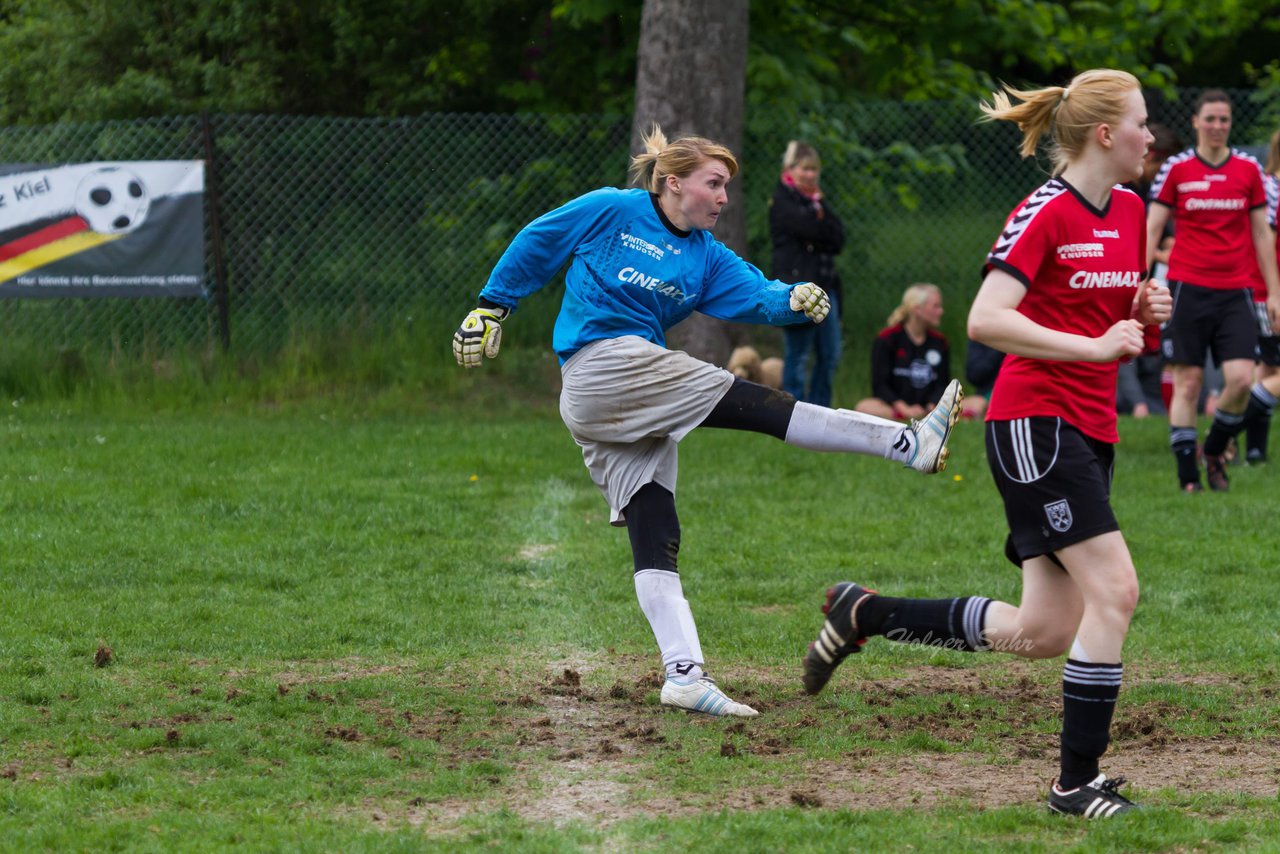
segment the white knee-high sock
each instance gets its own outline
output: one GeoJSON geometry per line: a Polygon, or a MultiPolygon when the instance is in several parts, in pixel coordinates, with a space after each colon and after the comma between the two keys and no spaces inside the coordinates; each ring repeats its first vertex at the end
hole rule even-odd
{"type": "Polygon", "coordinates": [[[675,676],[683,679],[698,679],[702,674],[703,656],[690,607],[683,595],[679,574],[669,570],[647,569],[636,572],[634,576],[635,589],[641,608],[649,622],[660,650],[664,667],[669,678],[675,676]]]}
{"type": "Polygon", "coordinates": [[[845,409],[832,409],[797,401],[789,424],[785,441],[789,444],[814,451],[851,452],[904,462],[910,459],[916,442],[915,435],[902,423],[845,409]]]}

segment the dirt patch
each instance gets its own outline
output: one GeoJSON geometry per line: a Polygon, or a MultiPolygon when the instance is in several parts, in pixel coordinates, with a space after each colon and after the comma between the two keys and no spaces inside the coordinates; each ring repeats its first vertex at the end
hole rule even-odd
{"type": "MultiPolygon", "coordinates": [[[[577,821],[599,827],[631,817],[692,815],[720,809],[896,809],[966,803],[981,809],[1042,802],[1057,770],[1057,737],[1046,729],[1061,711],[1059,676],[1041,663],[1017,662],[998,668],[915,667],[900,677],[870,680],[857,686],[857,699],[869,712],[851,716],[820,699],[789,695],[766,683],[769,695],[787,698],[762,705],[761,718],[729,721],[673,712],[656,704],[661,675],[634,662],[618,669],[636,671],[603,690],[588,685],[586,662],[561,662],[536,684],[512,687],[519,693],[498,703],[526,715],[507,723],[518,732],[515,753],[503,757],[516,770],[485,797],[434,802],[415,799],[392,811],[385,803],[367,805],[383,817],[429,827],[432,832],[451,833],[469,816],[507,810],[530,821],[564,823],[577,821]],[[677,792],[651,763],[664,756],[678,764],[691,761],[689,744],[677,744],[697,728],[717,730],[718,745],[705,751],[732,763],[748,757],[764,766],[748,786],[706,794],[677,792]],[[815,728],[868,738],[874,746],[856,747],[841,755],[796,760],[810,750],[801,740],[815,728]],[[956,749],[982,741],[982,724],[996,719],[1010,732],[991,749],[956,749]],[[928,712],[901,713],[901,703],[935,699],[928,712]]],[[[1280,740],[1254,741],[1176,736],[1174,724],[1185,711],[1165,702],[1120,707],[1105,768],[1147,791],[1192,785],[1199,791],[1275,798],[1280,785],[1280,740]]],[[[443,711],[414,721],[414,734],[435,740],[448,749],[448,732],[459,724],[455,713],[443,711]]],[[[757,673],[755,688],[734,686],[733,695],[746,701],[763,692],[757,673]]],[[[1126,674],[1129,686],[1144,681],[1126,674]]]]}

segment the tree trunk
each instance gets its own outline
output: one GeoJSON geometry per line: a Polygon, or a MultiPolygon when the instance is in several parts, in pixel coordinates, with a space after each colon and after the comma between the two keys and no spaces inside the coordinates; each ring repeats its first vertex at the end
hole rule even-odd
{"type": "MultiPolygon", "coordinates": [[[[661,126],[668,139],[691,134],[714,139],[739,153],[743,134],[744,96],[749,17],[747,0],[644,0],[637,63],[636,101],[632,134],[632,153],[641,151],[641,137],[655,123],[661,126]]],[[[734,342],[743,336],[731,324],[696,313],[669,331],[670,345],[717,365],[726,365],[734,342]]],[[[716,237],[742,256],[747,247],[742,175],[728,185],[729,202],[717,226],[716,237]]]]}

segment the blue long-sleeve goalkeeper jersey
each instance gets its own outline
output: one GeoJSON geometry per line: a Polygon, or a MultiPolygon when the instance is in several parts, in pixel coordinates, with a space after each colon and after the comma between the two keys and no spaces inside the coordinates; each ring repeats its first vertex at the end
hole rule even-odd
{"type": "Polygon", "coordinates": [[[591,341],[634,335],[665,347],[665,330],[697,311],[725,320],[780,325],[805,321],[804,315],[789,308],[790,284],[771,280],[704,231],[680,232],[660,213],[656,198],[643,189],[622,190],[607,188],[588,193],[540,217],[520,231],[499,260],[480,295],[482,299],[515,310],[519,301],[545,286],[566,262],[570,261],[562,305],[554,327],[553,346],[562,364],[591,341]]]}

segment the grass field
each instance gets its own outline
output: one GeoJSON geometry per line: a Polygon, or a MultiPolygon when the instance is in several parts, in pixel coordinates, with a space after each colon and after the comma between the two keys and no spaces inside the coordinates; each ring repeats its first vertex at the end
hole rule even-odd
{"type": "MultiPolygon", "coordinates": [[[[937,850],[943,841],[964,851],[1280,850],[1280,623],[1280,556],[1274,518],[1280,467],[1236,469],[1231,494],[1179,495],[1163,423],[1123,422],[1114,503],[1138,565],[1144,592],[1125,653],[1125,682],[1106,770],[1130,777],[1133,796],[1149,808],[1119,822],[1092,825],[1048,816],[1042,802],[1056,767],[1060,664],[872,643],[815,699],[799,690],[799,657],[819,625],[822,590],[843,577],[903,595],[1018,595],[1018,573],[1002,560],[1003,520],[975,424],[960,425],[948,472],[928,479],[877,460],[805,453],[759,435],[696,431],[681,450],[682,572],[711,669],[728,692],[762,710],[759,719],[725,722],[662,710],[655,645],[634,598],[626,533],[615,528],[550,400],[488,388],[471,414],[401,396],[354,401],[319,398],[287,405],[4,402],[0,505],[4,617],[0,622],[0,848],[7,850],[524,850],[937,850]]],[[[468,378],[458,390],[480,392],[486,380],[468,378]]]]}

